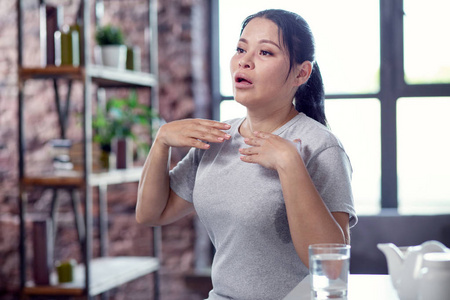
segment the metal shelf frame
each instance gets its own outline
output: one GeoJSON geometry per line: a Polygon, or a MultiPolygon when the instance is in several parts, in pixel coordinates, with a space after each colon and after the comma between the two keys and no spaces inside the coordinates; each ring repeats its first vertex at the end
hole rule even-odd
{"type": "MultiPolygon", "coordinates": [[[[45,295],[54,295],[76,297],[91,299],[95,296],[124,283],[150,273],[154,273],[154,299],[159,299],[159,266],[161,231],[160,227],[153,227],[153,257],[140,257],[116,258],[107,257],[93,258],[92,248],[93,236],[93,206],[92,191],[95,186],[99,188],[99,209],[101,257],[107,254],[107,208],[106,191],[108,185],[129,182],[138,182],[141,169],[129,169],[93,175],[92,164],[92,87],[103,88],[115,87],[136,88],[150,88],[150,104],[158,112],[158,69],[157,0],[148,0],[150,38],[149,57],[150,68],[149,72],[120,71],[105,67],[91,64],[90,52],[91,42],[89,38],[83,40],[83,60],[79,67],[63,66],[57,67],[53,66],[28,68],[23,66],[23,0],[17,0],[18,56],[18,105],[19,195],[20,240],[19,248],[20,256],[20,284],[22,296],[45,295]],[[70,91],[72,81],[80,81],[83,85],[83,106],[82,135],[84,163],[82,173],[67,175],[31,177],[26,174],[25,157],[26,142],[25,137],[25,121],[24,116],[25,102],[24,89],[28,80],[53,80],[55,92],[55,100],[58,112],[61,138],[65,138],[67,119],[69,115],[70,91]],[[77,279],[76,286],[53,285],[49,286],[30,286],[26,276],[27,271],[26,258],[26,224],[27,190],[35,185],[54,190],[51,213],[53,224],[57,213],[57,195],[60,188],[71,192],[82,255],[84,262],[76,271],[77,279]],[[64,107],[59,98],[57,80],[66,79],[69,91],[64,107]],[[99,283],[99,270],[109,268],[110,273],[115,274],[110,282],[99,283]],[[124,263],[141,267],[136,272],[130,271],[122,277],[116,275],[123,270],[124,263]],[[82,213],[77,211],[77,193],[82,196],[84,209],[82,213]]],[[[83,37],[90,37],[91,29],[90,4],[93,0],[80,0],[80,8],[79,15],[83,21],[83,37]]],[[[94,7],[101,0],[95,0],[94,7]]]]}

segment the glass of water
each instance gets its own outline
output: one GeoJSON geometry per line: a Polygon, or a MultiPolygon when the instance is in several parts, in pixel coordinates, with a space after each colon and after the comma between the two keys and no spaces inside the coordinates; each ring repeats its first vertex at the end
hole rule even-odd
{"type": "Polygon", "coordinates": [[[344,244],[314,244],[309,246],[309,268],[310,272],[311,288],[314,299],[347,299],[348,280],[350,257],[350,245],[344,244]]]}

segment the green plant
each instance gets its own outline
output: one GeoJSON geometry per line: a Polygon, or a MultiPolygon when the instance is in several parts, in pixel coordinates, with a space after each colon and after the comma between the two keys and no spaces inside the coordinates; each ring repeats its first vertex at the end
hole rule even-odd
{"type": "Polygon", "coordinates": [[[93,140],[98,143],[104,148],[110,147],[111,143],[114,138],[131,138],[135,141],[137,141],[137,137],[132,130],[136,126],[142,126],[146,128],[151,135],[151,127],[152,119],[156,118],[157,116],[149,106],[139,103],[136,91],[132,91],[128,98],[112,98],[107,101],[106,109],[104,110],[99,109],[93,118],[92,123],[94,134],[93,140]]]}
{"type": "Polygon", "coordinates": [[[96,32],[95,37],[97,44],[101,46],[106,45],[123,45],[124,43],[124,37],[123,33],[120,28],[111,25],[107,25],[105,26],[99,27],[96,32]]]}

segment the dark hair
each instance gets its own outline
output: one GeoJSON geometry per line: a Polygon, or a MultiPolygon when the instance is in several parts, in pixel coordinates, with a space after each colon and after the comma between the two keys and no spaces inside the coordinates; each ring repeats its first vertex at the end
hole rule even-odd
{"type": "Polygon", "coordinates": [[[295,94],[295,107],[297,111],[302,112],[324,125],[327,125],[324,108],[324,90],[322,78],[319,67],[315,59],[315,49],[314,38],[308,23],[302,17],[295,13],[279,9],[272,9],[259,12],[248,17],[244,20],[241,30],[241,34],[249,22],[253,19],[258,17],[270,20],[277,25],[284,45],[288,52],[290,64],[289,73],[295,64],[300,64],[306,61],[312,62],[313,66],[312,72],[308,81],[299,87],[295,94]]]}

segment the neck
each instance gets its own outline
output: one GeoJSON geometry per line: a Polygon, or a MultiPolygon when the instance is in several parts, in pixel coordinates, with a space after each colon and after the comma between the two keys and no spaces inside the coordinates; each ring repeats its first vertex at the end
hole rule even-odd
{"type": "Polygon", "coordinates": [[[297,115],[298,113],[293,105],[292,106],[274,112],[264,113],[254,113],[250,111],[247,111],[247,116],[245,120],[241,126],[240,133],[245,137],[253,135],[254,132],[258,131],[271,133],[275,131],[297,115]]]}

